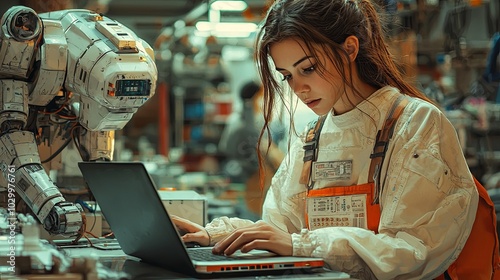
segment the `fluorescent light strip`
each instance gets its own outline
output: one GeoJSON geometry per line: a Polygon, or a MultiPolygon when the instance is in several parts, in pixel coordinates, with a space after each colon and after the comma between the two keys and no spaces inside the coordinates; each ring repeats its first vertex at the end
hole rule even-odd
{"type": "Polygon", "coordinates": [[[246,2],[237,0],[232,1],[228,0],[217,0],[219,1],[214,1],[210,6],[210,8],[214,10],[225,11],[244,11],[248,6],[246,2]]]}
{"type": "Polygon", "coordinates": [[[257,30],[257,26],[255,23],[243,22],[214,22],[200,21],[196,23],[196,27],[198,31],[207,32],[205,31],[226,32],[245,32],[249,33],[253,32],[257,30]]]}

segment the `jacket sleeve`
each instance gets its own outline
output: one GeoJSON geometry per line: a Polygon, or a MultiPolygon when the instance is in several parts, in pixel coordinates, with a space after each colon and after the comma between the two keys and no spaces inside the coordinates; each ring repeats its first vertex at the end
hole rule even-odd
{"type": "Polygon", "coordinates": [[[248,226],[254,224],[254,222],[250,220],[243,219],[237,218],[230,218],[226,216],[216,218],[206,225],[205,228],[207,232],[210,237],[210,246],[212,246],[238,228],[248,226]]]}
{"type": "Polygon", "coordinates": [[[303,210],[305,194],[305,188],[297,182],[298,178],[296,175],[301,173],[303,164],[302,160],[303,152],[302,148],[303,144],[302,140],[297,138],[290,147],[289,151],[277,171],[273,177],[271,185],[267,193],[263,206],[263,210],[262,219],[266,222],[284,231],[291,233],[300,231],[304,214],[303,210]]]}
{"type": "Polygon", "coordinates": [[[381,195],[381,218],[377,234],[365,229],[349,227],[331,227],[309,231],[304,229],[299,233],[292,233],[293,249],[294,255],[323,257],[332,269],[343,271],[362,279],[431,279],[443,273],[458,256],[468,237],[474,221],[478,202],[478,194],[461,149],[454,127],[437,108],[421,101],[416,101],[409,104],[398,122],[385,159],[382,176],[383,191],[381,195]]]}
{"type": "MultiPolygon", "coordinates": [[[[305,194],[301,188],[302,193],[292,196],[293,198],[289,201],[282,201],[290,198],[282,198],[280,194],[284,185],[290,185],[291,176],[288,176],[291,170],[293,175],[293,168],[302,168],[290,160],[296,158],[297,152],[302,150],[302,142],[299,137],[293,143],[291,148],[272,179],[271,185],[267,193],[263,208],[262,220],[285,231],[292,232],[298,232],[300,221],[300,215],[296,214],[301,211],[296,203],[301,200],[305,194]]],[[[211,245],[213,245],[238,228],[251,225],[254,223],[253,221],[237,218],[220,217],[207,224],[205,228],[210,236],[211,245]]]]}
{"type": "MultiPolygon", "coordinates": [[[[276,227],[289,232],[298,232],[301,227],[301,218],[303,217],[301,204],[305,195],[304,188],[294,181],[292,174],[300,173],[302,167],[303,139],[304,135],[300,135],[292,140],[289,150],[272,179],[271,186],[267,192],[263,207],[262,220],[276,227]],[[286,185],[286,189],[287,197],[282,197],[281,193],[286,185]]],[[[207,224],[205,228],[210,236],[211,245],[213,245],[238,228],[253,225],[253,221],[237,218],[220,217],[207,224]]]]}

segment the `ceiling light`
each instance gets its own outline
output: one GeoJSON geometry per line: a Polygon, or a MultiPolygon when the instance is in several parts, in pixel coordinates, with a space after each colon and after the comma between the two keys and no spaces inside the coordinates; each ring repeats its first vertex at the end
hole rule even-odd
{"type": "Polygon", "coordinates": [[[222,31],[205,32],[195,30],[193,34],[196,36],[206,38],[210,36],[214,36],[220,38],[250,38],[252,34],[253,33],[247,32],[240,32],[236,31],[232,32],[220,32],[222,31]]]}
{"type": "Polygon", "coordinates": [[[257,30],[257,26],[255,23],[243,22],[214,22],[200,21],[196,23],[196,30],[204,32],[210,31],[221,32],[245,32],[249,33],[253,32],[257,30]]]}
{"type": "Polygon", "coordinates": [[[214,1],[211,5],[210,8],[214,10],[225,11],[243,11],[247,8],[248,4],[244,1],[236,0],[230,1],[232,0],[216,0],[218,1],[214,1]]]}

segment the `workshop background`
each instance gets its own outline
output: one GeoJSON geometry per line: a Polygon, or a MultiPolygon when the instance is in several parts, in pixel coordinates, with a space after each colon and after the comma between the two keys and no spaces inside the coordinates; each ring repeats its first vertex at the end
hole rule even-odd
{"type": "MultiPolygon", "coordinates": [[[[201,217],[200,224],[220,215],[236,215],[258,220],[264,192],[257,186],[263,175],[266,186],[287,150],[287,136],[291,129],[285,104],[276,113],[271,135],[273,150],[267,156],[265,174],[259,174],[256,166],[247,166],[256,156],[253,128],[258,131],[262,123],[260,91],[247,100],[240,97],[243,87],[252,82],[260,84],[253,59],[253,45],[258,25],[271,1],[265,0],[220,1],[214,0],[78,0],[73,1],[53,0],[31,0],[19,1],[5,0],[0,2],[0,14],[13,5],[26,5],[39,13],[72,8],[82,8],[97,11],[129,27],[153,47],[158,71],[157,93],[140,108],[123,130],[116,131],[114,160],[119,161],[143,161],[160,191],[195,192],[207,205],[206,217],[201,217]],[[227,149],[231,127],[242,121],[247,122],[249,136],[238,147],[245,150],[236,155],[227,149]]],[[[422,91],[437,102],[455,126],[472,173],[487,187],[493,196],[500,187],[500,34],[500,1],[414,0],[383,0],[390,19],[388,25],[390,46],[393,53],[400,61],[404,72],[422,91]]],[[[70,146],[44,166],[68,200],[91,200],[76,163],[81,160],[77,152],[70,146]]],[[[316,117],[291,96],[288,105],[297,106],[294,128],[300,131],[316,117]]],[[[99,229],[97,233],[105,233],[106,229],[99,229]]]]}

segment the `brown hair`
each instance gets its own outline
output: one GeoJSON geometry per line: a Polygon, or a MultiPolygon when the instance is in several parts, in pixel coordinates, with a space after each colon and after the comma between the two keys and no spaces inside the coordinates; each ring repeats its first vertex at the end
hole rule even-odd
{"type": "MultiPolygon", "coordinates": [[[[271,120],[277,95],[283,101],[285,100],[281,83],[275,77],[269,53],[270,45],[288,38],[296,38],[302,40],[308,50],[313,56],[317,56],[314,46],[320,46],[343,78],[345,84],[359,94],[348,75],[344,72],[344,61],[349,61],[347,53],[342,44],[346,38],[352,35],[357,37],[359,41],[359,50],[355,63],[357,67],[360,79],[378,89],[388,85],[398,88],[402,93],[429,101],[431,101],[415,87],[405,80],[389,51],[385,41],[385,36],[380,17],[376,9],[376,5],[368,0],[276,0],[269,10],[257,37],[255,56],[263,86],[264,98],[263,112],[265,120],[258,147],[264,134],[270,135],[269,124],[271,120]]],[[[325,73],[325,66],[317,59],[318,73],[325,73]]],[[[293,119],[289,129],[293,130],[293,119]]],[[[353,66],[349,62],[348,70],[353,66]]]]}

